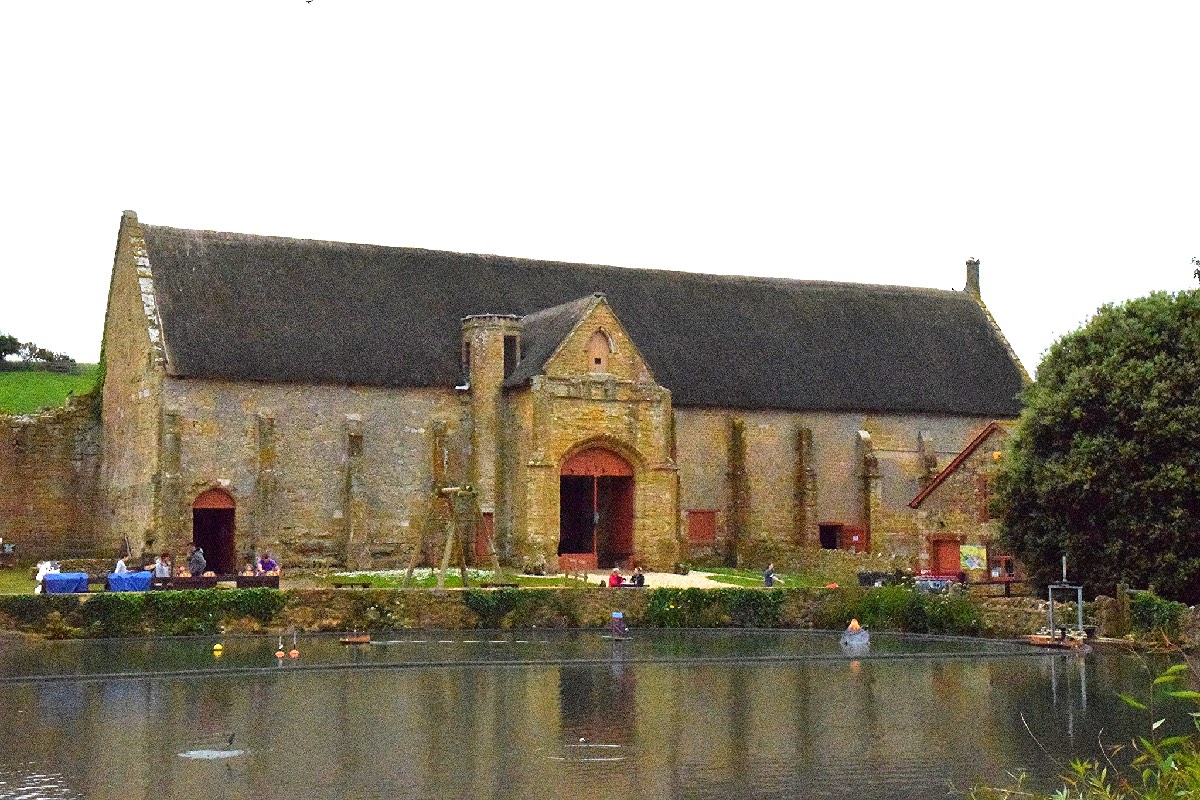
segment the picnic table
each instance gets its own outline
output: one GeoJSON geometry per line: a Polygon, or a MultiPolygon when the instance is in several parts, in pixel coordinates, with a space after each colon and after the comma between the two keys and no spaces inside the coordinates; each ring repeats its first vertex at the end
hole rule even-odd
{"type": "Polygon", "coordinates": [[[42,581],[44,593],[88,593],[89,574],[85,572],[51,573],[44,574],[42,581]]]}
{"type": "Polygon", "coordinates": [[[153,575],[151,571],[132,571],[120,574],[114,573],[108,575],[106,581],[107,590],[115,592],[130,591],[145,591],[149,589],[153,575]]]}

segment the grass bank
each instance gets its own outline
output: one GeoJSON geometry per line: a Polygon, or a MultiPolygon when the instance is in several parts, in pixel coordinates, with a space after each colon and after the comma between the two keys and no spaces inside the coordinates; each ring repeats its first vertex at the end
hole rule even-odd
{"type": "Polygon", "coordinates": [[[98,373],[98,364],[78,364],[75,372],[65,373],[35,370],[0,370],[0,414],[29,414],[45,409],[55,408],[63,405],[69,396],[87,394],[95,385],[98,373]]]}

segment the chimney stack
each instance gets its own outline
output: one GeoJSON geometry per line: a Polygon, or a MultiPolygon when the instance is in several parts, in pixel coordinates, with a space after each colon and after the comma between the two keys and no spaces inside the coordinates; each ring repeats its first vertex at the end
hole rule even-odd
{"type": "Polygon", "coordinates": [[[980,261],[977,259],[969,258],[966,262],[966,285],[964,291],[968,292],[977,300],[981,300],[979,269],[980,261]]]}

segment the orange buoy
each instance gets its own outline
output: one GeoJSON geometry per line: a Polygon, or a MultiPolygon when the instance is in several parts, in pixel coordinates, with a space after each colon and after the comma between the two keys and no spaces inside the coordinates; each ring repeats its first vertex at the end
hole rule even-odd
{"type": "Polygon", "coordinates": [[[296,659],[300,654],[297,649],[292,649],[288,654],[290,658],[296,659]]]}
{"type": "Polygon", "coordinates": [[[276,653],[274,654],[276,658],[281,659],[285,656],[285,652],[281,649],[274,652],[276,653]]]}

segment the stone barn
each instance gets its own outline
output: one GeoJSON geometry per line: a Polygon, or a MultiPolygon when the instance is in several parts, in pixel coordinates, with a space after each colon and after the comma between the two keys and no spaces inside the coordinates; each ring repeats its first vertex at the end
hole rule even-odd
{"type": "Polygon", "coordinates": [[[917,558],[925,543],[909,501],[993,421],[1015,418],[1026,374],[980,299],[978,262],[969,262],[964,291],[696,274],[181,229],[144,224],[127,211],[120,225],[105,326],[101,438],[94,507],[95,546],[114,549],[128,537],[136,551],[181,550],[188,541],[200,542],[217,571],[232,571],[252,553],[267,549],[288,566],[399,566],[415,555],[439,561],[447,530],[457,531],[468,560],[553,569],[638,564],[658,570],[696,559],[756,565],[808,548],[851,549],[917,558]]]}

